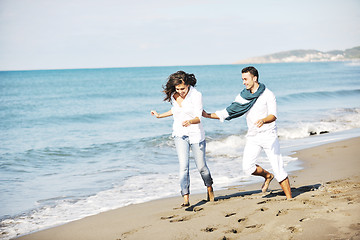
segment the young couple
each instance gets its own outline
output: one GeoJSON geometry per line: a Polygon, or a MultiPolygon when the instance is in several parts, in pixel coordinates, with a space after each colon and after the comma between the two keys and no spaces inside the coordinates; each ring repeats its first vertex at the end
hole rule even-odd
{"type": "Polygon", "coordinates": [[[151,114],[158,118],[173,116],[173,131],[172,136],[174,137],[180,168],[180,179],[181,193],[184,198],[184,202],[181,206],[189,206],[189,189],[190,185],[189,172],[189,155],[191,147],[197,168],[207,188],[208,201],[214,201],[214,194],[212,186],[213,182],[205,157],[205,150],[206,146],[205,135],[201,122],[201,116],[213,119],[218,119],[222,122],[228,120],[239,117],[245,114],[248,128],[247,139],[244,150],[243,161],[243,169],[245,173],[264,177],[264,183],[262,187],[262,192],[266,192],[271,181],[275,177],[279,183],[288,199],[292,198],[290,185],[287,173],[284,169],[280,149],[275,121],[277,114],[276,98],[272,92],[266,88],[264,84],[258,82],[259,76],[257,69],[251,66],[242,69],[242,77],[245,87],[230,106],[223,110],[212,113],[208,113],[203,110],[202,99],[202,94],[195,89],[196,81],[194,74],[190,74],[180,71],[170,75],[164,90],[165,96],[164,101],[170,101],[173,107],[167,112],[160,114],[152,109],[151,114]],[[263,148],[271,164],[274,174],[267,171],[256,163],[257,158],[263,148]]]}

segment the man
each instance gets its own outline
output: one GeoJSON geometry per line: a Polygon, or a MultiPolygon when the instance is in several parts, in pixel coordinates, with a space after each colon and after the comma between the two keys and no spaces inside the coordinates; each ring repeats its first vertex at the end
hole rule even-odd
{"type": "Polygon", "coordinates": [[[259,76],[257,69],[251,66],[242,69],[242,75],[243,83],[246,88],[239,94],[231,105],[225,109],[214,113],[207,113],[203,110],[203,116],[209,118],[218,119],[222,122],[230,119],[239,117],[246,113],[246,118],[248,129],[246,144],[244,149],[243,164],[243,169],[245,173],[257,176],[261,176],[265,179],[262,188],[262,192],[266,192],[272,179],[275,177],[279,183],[288,199],[292,198],[291,190],[288,176],[284,168],[280,151],[280,147],[277,135],[277,130],[275,121],[277,117],[277,108],[275,95],[261,83],[258,82],[259,76]],[[260,166],[256,164],[257,158],[263,148],[271,164],[274,174],[267,171],[260,166]]]}

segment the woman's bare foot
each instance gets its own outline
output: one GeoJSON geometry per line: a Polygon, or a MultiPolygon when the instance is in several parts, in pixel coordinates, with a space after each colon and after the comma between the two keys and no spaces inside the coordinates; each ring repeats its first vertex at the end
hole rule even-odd
{"type": "Polygon", "coordinates": [[[180,206],[185,207],[190,206],[189,199],[189,194],[187,194],[183,196],[184,198],[184,203],[180,206]]]}
{"type": "Polygon", "coordinates": [[[211,202],[215,201],[214,193],[213,190],[212,186],[208,186],[210,187],[207,187],[207,201],[211,201],[211,202]]]}
{"type": "Polygon", "coordinates": [[[262,192],[265,193],[267,191],[271,181],[273,180],[274,176],[273,174],[269,173],[271,175],[267,175],[269,176],[265,179],[264,183],[261,188],[262,192]]]}

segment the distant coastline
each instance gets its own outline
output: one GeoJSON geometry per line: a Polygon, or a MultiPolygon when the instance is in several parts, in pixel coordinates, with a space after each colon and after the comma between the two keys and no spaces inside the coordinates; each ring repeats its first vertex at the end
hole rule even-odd
{"type": "Polygon", "coordinates": [[[338,61],[360,61],[360,46],[349,49],[344,50],[337,50],[326,52],[315,50],[295,50],[280,52],[272,54],[256,57],[254,57],[234,62],[234,64],[262,63],[269,63],[304,62],[315,62],[338,61]]]}

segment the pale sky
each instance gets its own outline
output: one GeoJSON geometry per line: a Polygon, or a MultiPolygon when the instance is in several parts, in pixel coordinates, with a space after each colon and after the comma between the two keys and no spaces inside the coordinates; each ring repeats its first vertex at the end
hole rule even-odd
{"type": "Polygon", "coordinates": [[[284,51],[299,49],[314,49],[322,51],[343,50],[360,45],[360,0],[217,0],[53,0],[0,0],[0,70],[52,69],[151,66],[209,65],[218,64],[231,64],[239,60],[284,51]]]}

